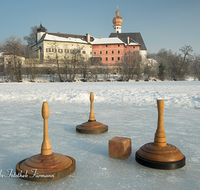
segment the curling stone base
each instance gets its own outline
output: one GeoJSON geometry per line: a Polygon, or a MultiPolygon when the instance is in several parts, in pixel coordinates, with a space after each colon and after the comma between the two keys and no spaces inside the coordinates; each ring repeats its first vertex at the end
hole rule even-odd
{"type": "Polygon", "coordinates": [[[75,159],[69,156],[54,153],[51,154],[53,155],[43,156],[41,154],[35,155],[29,158],[23,160],[19,162],[16,166],[16,175],[17,175],[22,179],[31,181],[42,182],[57,180],[65,177],[71,174],[75,171],[76,167],[76,163],[75,159]],[[64,165],[62,162],[63,159],[66,159],[70,161],[70,164],[66,167],[60,167],[60,165],[64,165]],[[28,169],[20,168],[25,164],[28,169]],[[39,166],[32,167],[33,165],[37,165],[38,161],[39,162],[39,166]],[[56,156],[59,160],[53,160],[56,156]],[[32,166],[29,168],[30,164],[32,166]]]}
{"type": "Polygon", "coordinates": [[[135,160],[140,164],[144,166],[157,169],[170,170],[177,169],[181,168],[185,166],[185,155],[184,158],[182,160],[174,162],[158,162],[145,159],[141,157],[137,154],[137,151],[135,155],[135,160]]]}
{"type": "Polygon", "coordinates": [[[83,123],[80,125],[76,126],[76,131],[80,133],[91,134],[97,134],[105,132],[109,131],[108,130],[108,126],[96,121],[89,121],[84,123],[83,123]]]}

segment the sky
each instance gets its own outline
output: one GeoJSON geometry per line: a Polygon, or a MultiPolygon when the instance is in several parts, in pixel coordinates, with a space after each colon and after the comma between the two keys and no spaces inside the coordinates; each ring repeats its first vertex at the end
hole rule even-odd
{"type": "Polygon", "coordinates": [[[193,49],[193,54],[200,54],[200,21],[200,0],[142,0],[138,1],[134,0],[103,0],[99,1],[95,0],[77,0],[73,1],[65,0],[36,0],[32,1],[22,0],[8,0],[1,2],[0,20],[1,18],[0,43],[2,43],[7,38],[13,35],[22,39],[30,34],[30,27],[42,24],[49,32],[53,33],[57,32],[71,34],[84,35],[87,33],[97,38],[100,36],[104,38],[108,37],[113,31],[113,25],[112,21],[118,6],[119,14],[123,18],[122,27],[122,33],[133,32],[140,32],[149,53],[157,53],[161,49],[171,50],[175,52],[179,52],[179,49],[185,45],[190,45],[193,49]]]}

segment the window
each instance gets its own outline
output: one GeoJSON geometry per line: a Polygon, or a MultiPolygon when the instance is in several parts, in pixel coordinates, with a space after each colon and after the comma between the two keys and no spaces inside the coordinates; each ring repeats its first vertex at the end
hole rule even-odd
{"type": "Polygon", "coordinates": [[[57,52],[56,49],[52,49],[52,52],[57,52]]]}
{"type": "Polygon", "coordinates": [[[86,54],[86,51],[82,51],[82,54],[86,54]]]}
{"type": "Polygon", "coordinates": [[[108,45],[105,46],[108,47],[108,45]]]}
{"type": "Polygon", "coordinates": [[[114,54],[114,51],[112,51],[112,54],[114,54]]]}
{"type": "Polygon", "coordinates": [[[108,51],[106,51],[106,54],[108,54],[108,51]]]}
{"type": "Polygon", "coordinates": [[[102,58],[100,56],[100,61],[102,61],[102,58]]]}
{"type": "Polygon", "coordinates": [[[135,46],[132,47],[135,49],[135,46]]]}
{"type": "Polygon", "coordinates": [[[106,61],[108,61],[108,57],[106,57],[106,61]]]}
{"type": "Polygon", "coordinates": [[[114,61],[114,57],[112,57],[112,61],[114,61]]]}
{"type": "Polygon", "coordinates": [[[120,51],[118,49],[118,54],[120,54],[120,51]]]}
{"type": "Polygon", "coordinates": [[[102,51],[100,51],[100,54],[102,54],[102,51]]]}
{"type": "Polygon", "coordinates": [[[120,57],[118,57],[118,62],[120,59],[120,57]]]}
{"type": "Polygon", "coordinates": [[[46,48],[46,52],[51,52],[51,49],[50,48],[46,48]]]}
{"type": "Polygon", "coordinates": [[[58,52],[61,53],[63,52],[63,49],[58,49],[58,52]]]}
{"type": "Polygon", "coordinates": [[[94,55],[96,55],[96,52],[94,52],[94,55]]]}
{"type": "Polygon", "coordinates": [[[119,47],[120,47],[119,43],[118,46],[119,47]]]}
{"type": "Polygon", "coordinates": [[[68,53],[69,53],[69,49],[65,49],[65,52],[68,53]]]}

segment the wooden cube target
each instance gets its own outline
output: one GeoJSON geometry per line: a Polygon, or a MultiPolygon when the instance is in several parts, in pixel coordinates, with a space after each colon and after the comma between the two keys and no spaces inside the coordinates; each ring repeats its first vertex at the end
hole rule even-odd
{"type": "Polygon", "coordinates": [[[110,140],[109,141],[109,157],[119,159],[124,159],[128,158],[131,154],[132,151],[131,146],[131,140],[130,138],[120,137],[116,137],[118,136],[115,137],[110,140]]]}

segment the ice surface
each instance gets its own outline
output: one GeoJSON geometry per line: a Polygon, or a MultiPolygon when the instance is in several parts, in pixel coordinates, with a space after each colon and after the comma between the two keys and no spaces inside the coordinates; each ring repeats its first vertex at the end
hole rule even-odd
{"type": "Polygon", "coordinates": [[[191,81],[189,82],[140,82],[90,83],[8,83],[0,84],[0,126],[1,130],[0,135],[0,168],[1,172],[0,179],[0,189],[44,189],[90,189],[107,189],[111,190],[132,189],[157,190],[180,189],[184,190],[200,188],[200,153],[199,138],[200,130],[199,126],[200,104],[200,82],[191,81]],[[23,180],[16,178],[5,178],[8,174],[5,170],[10,169],[15,170],[15,165],[20,161],[33,155],[40,153],[41,144],[43,139],[43,120],[41,115],[42,101],[48,101],[50,110],[49,123],[49,137],[53,152],[64,154],[73,157],[77,163],[75,172],[69,176],[59,180],[50,182],[32,182],[23,180]],[[165,131],[167,138],[167,142],[178,147],[186,157],[186,166],[180,169],[167,171],[148,168],[138,164],[135,160],[135,152],[144,144],[153,141],[157,125],[157,114],[156,99],[165,99],[164,124],[165,131]],[[89,117],[89,96],[90,92],[94,92],[94,111],[96,120],[109,126],[108,132],[100,134],[91,135],[76,133],[75,126],[87,121],[89,117]],[[127,160],[121,160],[109,158],[108,151],[108,141],[116,136],[127,137],[132,138],[132,154],[127,160]]]}

